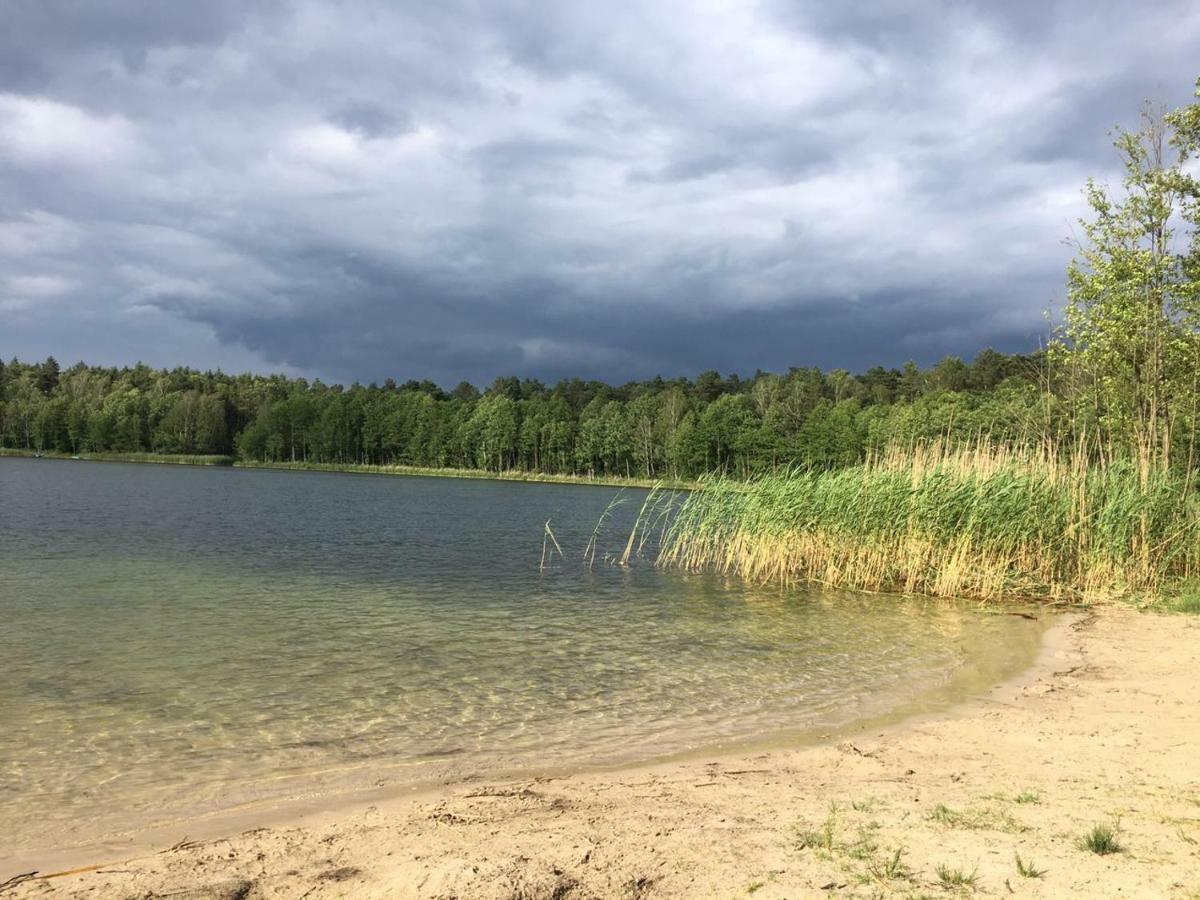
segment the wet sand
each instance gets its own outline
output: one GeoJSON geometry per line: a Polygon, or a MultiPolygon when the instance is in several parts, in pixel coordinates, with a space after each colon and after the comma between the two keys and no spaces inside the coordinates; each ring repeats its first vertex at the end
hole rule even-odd
{"type": "Polygon", "coordinates": [[[960,894],[1037,897],[1200,897],[1200,618],[1146,614],[1112,608],[1070,619],[1049,632],[1038,662],[1021,676],[949,711],[837,737],[820,744],[530,780],[464,782],[354,806],[293,812],[288,821],[250,812],[220,837],[189,840],[185,823],[156,835],[157,849],[128,858],[70,859],[88,870],[43,878],[60,859],[6,860],[0,870],[0,885],[38,865],[44,875],[0,887],[2,897],[396,897],[463,898],[952,896],[960,894]],[[1079,847],[1079,838],[1096,824],[1115,825],[1123,851],[1102,857],[1079,847]],[[1031,878],[1018,871],[1017,854],[1025,864],[1042,874],[1031,878]]]}

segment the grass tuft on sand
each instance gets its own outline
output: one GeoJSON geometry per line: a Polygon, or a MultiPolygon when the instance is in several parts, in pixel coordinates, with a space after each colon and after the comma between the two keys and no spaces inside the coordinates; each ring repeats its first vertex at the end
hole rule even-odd
{"type": "Polygon", "coordinates": [[[1080,847],[1098,855],[1109,855],[1122,852],[1124,848],[1118,838],[1118,829],[1114,826],[1103,824],[1097,824],[1080,839],[1080,847]]]}

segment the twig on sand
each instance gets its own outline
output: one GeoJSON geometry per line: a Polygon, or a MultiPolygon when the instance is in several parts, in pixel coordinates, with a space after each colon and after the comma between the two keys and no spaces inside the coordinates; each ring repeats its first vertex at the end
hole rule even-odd
{"type": "Polygon", "coordinates": [[[201,846],[201,842],[191,841],[186,835],[182,840],[160,852],[165,853],[179,852],[194,849],[201,846]]]}
{"type": "Polygon", "coordinates": [[[38,873],[36,870],[30,872],[18,874],[0,883],[0,892],[14,888],[24,882],[32,879],[36,877],[38,873]]]}

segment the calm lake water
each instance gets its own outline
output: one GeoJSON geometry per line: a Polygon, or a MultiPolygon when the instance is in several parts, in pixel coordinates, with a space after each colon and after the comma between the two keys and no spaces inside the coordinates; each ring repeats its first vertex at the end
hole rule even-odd
{"type": "Polygon", "coordinates": [[[621,549],[643,494],[633,490],[609,521],[592,571],[580,561],[589,535],[616,489],[440,479],[0,459],[0,823],[0,853],[90,840],[121,829],[262,800],[475,774],[613,763],[722,745],[783,731],[796,733],[938,702],[1019,670],[1034,654],[1042,626],[1020,619],[910,600],[756,588],[718,578],[661,571],[646,561],[624,568],[603,560],[621,549]],[[549,517],[567,558],[539,572],[544,521],[549,517]]]}

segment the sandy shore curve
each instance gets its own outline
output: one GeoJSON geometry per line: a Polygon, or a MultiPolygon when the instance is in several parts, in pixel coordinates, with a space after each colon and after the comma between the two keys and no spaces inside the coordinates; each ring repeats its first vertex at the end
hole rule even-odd
{"type": "Polygon", "coordinates": [[[497,898],[814,897],[851,896],[1200,897],[1200,619],[1105,608],[1051,628],[1038,662],[1021,676],[949,711],[808,746],[531,780],[465,783],[355,808],[309,812],[287,823],[245,828],[220,839],[184,842],[132,859],[99,861],[69,875],[0,869],[0,897],[322,898],[343,897],[497,898]],[[1121,851],[1098,856],[1080,843],[1096,824],[1114,827],[1121,851]]]}

